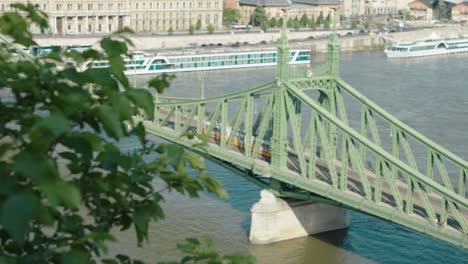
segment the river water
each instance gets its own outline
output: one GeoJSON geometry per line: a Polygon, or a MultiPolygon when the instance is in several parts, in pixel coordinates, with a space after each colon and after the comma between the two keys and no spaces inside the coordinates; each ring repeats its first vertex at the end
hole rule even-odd
{"type": "MultiPolygon", "coordinates": [[[[206,235],[212,238],[218,250],[226,254],[238,253],[254,255],[260,263],[282,263],[286,264],[317,263],[468,263],[468,250],[457,247],[374,217],[350,211],[350,227],[345,230],[333,232],[266,245],[259,246],[248,244],[248,233],[250,222],[249,208],[259,199],[259,188],[235,174],[207,161],[208,172],[223,182],[230,198],[223,200],[204,194],[198,199],[191,199],[172,193],[167,193],[165,206],[166,220],[151,225],[149,243],[140,248],[136,247],[136,240],[133,230],[120,234],[118,243],[112,245],[112,250],[131,255],[150,263],[179,259],[180,255],[175,246],[187,237],[198,237],[206,235]]],[[[412,59],[387,59],[382,52],[357,52],[341,54],[341,75],[343,79],[393,115],[464,159],[468,160],[468,54],[412,59]]],[[[275,75],[274,68],[260,68],[209,72],[204,74],[206,97],[220,96],[272,81],[275,75]]],[[[178,75],[164,95],[191,97],[198,97],[200,93],[200,73],[184,73],[178,75]]],[[[313,59],[314,64],[325,60],[325,55],[318,54],[313,59]]],[[[138,77],[134,81],[139,85],[143,85],[147,78],[138,77]]],[[[122,142],[122,148],[133,148],[133,142],[122,142]]]]}

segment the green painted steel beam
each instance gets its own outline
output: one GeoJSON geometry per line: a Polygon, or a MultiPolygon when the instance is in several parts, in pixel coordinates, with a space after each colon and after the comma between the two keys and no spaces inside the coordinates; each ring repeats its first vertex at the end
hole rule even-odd
{"type": "Polygon", "coordinates": [[[428,138],[402,122],[393,116],[382,108],[370,100],[340,78],[336,78],[335,80],[339,86],[355,98],[383,117],[385,119],[391,122],[395,126],[413,137],[419,141],[423,144],[430,147],[436,151],[460,166],[468,169],[468,162],[462,159],[443,147],[428,138]]]}
{"type": "Polygon", "coordinates": [[[382,147],[377,145],[361,135],[357,132],[320,106],[320,105],[310,98],[300,90],[287,83],[288,90],[303,101],[303,102],[316,111],[322,116],[361,143],[371,150],[379,155],[402,171],[412,175],[420,182],[428,186],[447,197],[465,207],[468,207],[468,201],[466,198],[462,197],[453,191],[449,190],[435,181],[426,177],[416,170],[408,166],[408,165],[397,159],[385,151],[382,147]]]}

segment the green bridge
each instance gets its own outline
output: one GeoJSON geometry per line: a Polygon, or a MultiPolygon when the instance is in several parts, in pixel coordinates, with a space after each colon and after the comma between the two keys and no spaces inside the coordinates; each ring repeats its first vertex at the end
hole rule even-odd
{"type": "MultiPolygon", "coordinates": [[[[468,201],[466,197],[466,186],[468,171],[468,162],[450,152],[400,121],[367,98],[339,77],[339,61],[340,47],[336,33],[330,37],[327,63],[317,68],[302,68],[288,65],[289,51],[285,24],[283,26],[278,48],[278,59],[276,79],[269,83],[233,94],[212,98],[180,98],[156,97],[154,120],[143,116],[136,117],[144,122],[147,132],[185,147],[226,168],[280,197],[324,203],[372,215],[449,242],[468,249],[468,201]],[[201,137],[207,138],[207,144],[202,148],[198,147],[201,137]],[[189,133],[196,137],[185,137],[189,133]]],[[[24,58],[30,55],[19,49],[24,58]]],[[[4,37],[0,36],[1,41],[8,42],[4,37]]]]}
{"type": "Polygon", "coordinates": [[[320,202],[358,211],[387,220],[468,249],[468,201],[465,197],[465,188],[468,172],[468,163],[403,123],[371,101],[339,77],[339,60],[340,46],[335,32],[330,38],[327,63],[315,69],[288,66],[288,44],[285,27],[283,27],[278,47],[278,59],[276,79],[269,83],[236,93],[214,98],[179,98],[157,97],[154,119],[140,117],[149,133],[178,144],[197,153],[281,197],[320,202]],[[209,140],[203,149],[195,147],[200,139],[185,137],[186,134],[202,135],[209,140]],[[352,124],[350,120],[360,120],[360,124],[352,124]],[[356,119],[347,118],[352,115],[359,115],[356,119]],[[345,105],[352,105],[354,110],[345,105]]]}

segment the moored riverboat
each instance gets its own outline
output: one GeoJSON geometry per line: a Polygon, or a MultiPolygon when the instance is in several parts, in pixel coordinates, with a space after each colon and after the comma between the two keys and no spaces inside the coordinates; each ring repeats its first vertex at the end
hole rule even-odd
{"type": "Polygon", "coordinates": [[[412,42],[398,42],[392,45],[392,47],[385,50],[387,57],[392,58],[396,58],[417,57],[439,55],[455,53],[459,53],[468,52],[468,35],[461,36],[442,39],[438,38],[435,34],[425,40],[412,42]]]}
{"type": "MultiPolygon", "coordinates": [[[[245,51],[221,53],[178,55],[152,55],[141,52],[134,53],[131,59],[125,59],[125,75],[139,75],[165,73],[187,72],[191,71],[212,70],[240,68],[272,66],[277,64],[278,59],[276,50],[263,50],[259,51],[245,51]]],[[[310,50],[291,50],[289,56],[289,64],[306,64],[310,63],[310,50]]],[[[104,68],[109,67],[109,62],[105,61],[95,61],[84,64],[82,70],[90,67],[97,68],[104,68]]]]}

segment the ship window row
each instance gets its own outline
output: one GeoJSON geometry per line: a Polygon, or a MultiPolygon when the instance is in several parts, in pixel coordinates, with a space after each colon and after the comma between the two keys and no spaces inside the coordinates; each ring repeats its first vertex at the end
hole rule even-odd
{"type": "Polygon", "coordinates": [[[394,51],[398,51],[405,52],[409,49],[408,48],[394,47],[390,50],[394,51]]]}
{"type": "MultiPolygon", "coordinates": [[[[171,62],[176,63],[187,63],[196,62],[215,61],[236,60],[257,59],[261,59],[266,60],[274,58],[276,58],[276,53],[269,53],[265,54],[252,54],[238,55],[220,56],[198,57],[191,57],[177,58],[171,59],[171,62]]],[[[298,57],[299,55],[303,61],[306,56],[308,61],[310,53],[311,52],[305,51],[298,53],[298,57]]],[[[295,52],[291,52],[289,58],[290,56],[290,60],[295,54],[295,52]]]]}
{"type": "Polygon", "coordinates": [[[247,59],[239,60],[241,59],[233,60],[209,61],[201,62],[182,63],[178,63],[178,67],[181,68],[187,68],[208,67],[224,66],[233,65],[242,65],[249,64],[270,63],[274,63],[276,62],[276,58],[270,58],[268,59],[247,59]]]}
{"type": "MultiPolygon", "coordinates": [[[[238,64],[258,63],[262,63],[275,62],[277,58],[270,57],[268,58],[239,58],[216,60],[195,61],[191,61],[179,62],[175,63],[178,64],[196,63],[199,65],[203,64],[224,63],[230,63],[235,64],[240,63],[238,64]],[[234,62],[236,63],[231,63],[234,62]]],[[[231,64],[227,64],[225,65],[229,65],[231,64]]]]}
{"type": "Polygon", "coordinates": [[[182,62],[194,62],[212,60],[222,60],[243,59],[249,59],[264,58],[264,59],[276,57],[276,53],[271,53],[267,54],[253,54],[237,55],[219,56],[199,57],[193,57],[177,58],[171,59],[171,62],[177,63],[182,62]]]}
{"type": "Polygon", "coordinates": [[[411,48],[411,51],[415,51],[428,50],[434,49],[436,47],[433,45],[426,45],[424,46],[416,46],[411,48]]]}

